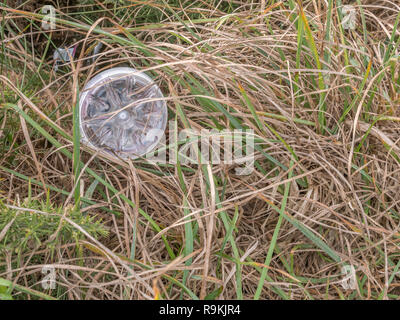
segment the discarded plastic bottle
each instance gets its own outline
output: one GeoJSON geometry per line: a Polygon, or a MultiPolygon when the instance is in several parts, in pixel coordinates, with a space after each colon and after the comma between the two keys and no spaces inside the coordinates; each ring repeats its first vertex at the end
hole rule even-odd
{"type": "Polygon", "coordinates": [[[118,67],[106,70],[93,77],[85,86],[80,96],[79,106],[80,114],[80,129],[82,142],[94,149],[103,151],[115,156],[125,159],[129,158],[133,159],[144,155],[152,151],[160,141],[165,131],[167,120],[167,107],[162,92],[150,77],[132,68],[118,67]]]}

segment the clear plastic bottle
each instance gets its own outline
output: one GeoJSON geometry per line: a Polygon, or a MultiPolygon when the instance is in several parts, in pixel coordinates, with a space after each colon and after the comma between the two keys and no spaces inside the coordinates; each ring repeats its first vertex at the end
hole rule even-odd
{"type": "Polygon", "coordinates": [[[79,103],[80,111],[80,127],[82,142],[95,150],[99,150],[124,159],[129,158],[133,159],[151,152],[157,145],[165,131],[167,119],[167,107],[162,92],[150,77],[132,68],[122,67],[108,69],[100,73],[91,79],[82,90],[79,103]]]}

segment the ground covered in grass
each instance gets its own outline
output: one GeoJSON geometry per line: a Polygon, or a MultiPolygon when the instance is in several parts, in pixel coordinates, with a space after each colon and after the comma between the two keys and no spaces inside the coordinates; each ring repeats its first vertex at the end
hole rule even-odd
{"type": "MultiPolygon", "coordinates": [[[[396,0],[330,0],[198,1],[134,0],[124,1],[68,0],[62,1],[0,0],[0,299],[400,299],[400,293],[400,134],[400,27],[400,3],[396,0]],[[207,164],[185,163],[151,165],[146,159],[122,161],[95,153],[80,143],[77,110],[79,91],[95,73],[116,66],[130,66],[145,72],[155,80],[165,95],[170,119],[178,129],[253,130],[255,137],[255,169],[247,175],[237,175],[238,164],[207,164]],[[52,53],[59,46],[78,48],[72,61],[56,69],[52,53]],[[48,12],[41,12],[43,5],[53,5],[56,13],[55,29],[42,28],[42,22],[48,12]],[[103,49],[93,56],[93,47],[102,42],[103,49]]],[[[167,135],[166,146],[182,143],[177,136],[167,135]]]]}

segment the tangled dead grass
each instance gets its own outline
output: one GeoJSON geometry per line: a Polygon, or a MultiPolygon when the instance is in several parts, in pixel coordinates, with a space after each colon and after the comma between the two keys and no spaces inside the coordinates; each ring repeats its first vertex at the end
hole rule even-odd
{"type": "MultiPolygon", "coordinates": [[[[38,20],[28,11],[16,11],[3,3],[3,45],[1,135],[3,140],[0,183],[5,205],[21,208],[30,191],[35,199],[45,199],[50,187],[50,202],[64,206],[63,218],[86,236],[79,243],[79,255],[75,243],[57,243],[53,257],[45,244],[18,255],[3,247],[0,264],[0,277],[40,292],[41,269],[51,263],[57,270],[57,290],[46,290],[48,295],[71,299],[174,299],[185,298],[252,299],[258,295],[262,299],[358,299],[399,298],[399,245],[400,201],[399,106],[400,100],[398,47],[392,44],[400,37],[396,25],[400,3],[383,1],[350,1],[357,10],[357,29],[345,31],[341,25],[341,6],[336,1],[270,2],[234,2],[236,9],[228,15],[222,9],[182,4],[184,24],[166,6],[154,1],[147,4],[165,12],[171,18],[156,24],[133,25],[117,15],[89,26],[77,17],[60,16],[56,32],[74,33],[80,54],[62,75],[51,69],[51,57],[29,45],[46,33],[33,27],[17,33],[12,21],[38,20]],[[130,65],[158,75],[155,79],[165,94],[172,119],[177,115],[179,128],[233,128],[232,119],[215,107],[217,102],[245,128],[251,128],[260,140],[255,170],[249,175],[236,176],[233,165],[187,166],[182,172],[175,166],[150,166],[143,161],[115,162],[82,148],[81,161],[118,191],[117,196],[86,172],[81,175],[80,194],[93,202],[80,208],[84,214],[101,217],[109,233],[107,237],[95,238],[67,217],[74,200],[72,193],[76,182],[73,161],[60,151],[73,149],[74,141],[61,135],[50,122],[72,137],[74,103],[79,87],[96,72],[121,64],[130,65]],[[35,129],[10,104],[24,110],[57,141],[57,146],[35,129]],[[357,283],[353,288],[343,289],[343,266],[355,267],[357,283]],[[105,48],[92,65],[88,48],[101,41],[105,48]],[[203,14],[203,20],[188,21],[192,12],[203,14]],[[158,232],[142,213],[146,213],[163,230],[158,232]],[[329,17],[329,2],[333,5],[329,17]]],[[[133,0],[127,9],[131,16],[140,15],[143,4],[133,0]]]]}

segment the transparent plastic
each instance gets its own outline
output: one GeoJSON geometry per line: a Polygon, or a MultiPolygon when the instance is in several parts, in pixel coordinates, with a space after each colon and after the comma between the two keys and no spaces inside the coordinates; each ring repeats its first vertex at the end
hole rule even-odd
{"type": "Polygon", "coordinates": [[[167,107],[162,92],[150,77],[132,68],[118,67],[101,72],[88,82],[81,93],[79,105],[80,109],[80,127],[82,142],[97,150],[103,151],[115,156],[134,159],[150,152],[156,147],[165,131],[167,119],[167,107]]]}

